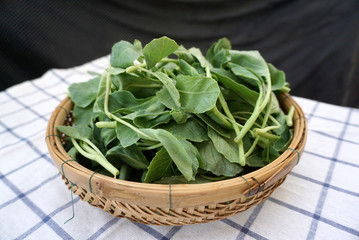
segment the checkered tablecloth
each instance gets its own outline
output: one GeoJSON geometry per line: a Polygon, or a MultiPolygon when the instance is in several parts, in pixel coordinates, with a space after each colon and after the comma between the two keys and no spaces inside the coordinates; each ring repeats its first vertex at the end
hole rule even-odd
{"type": "Polygon", "coordinates": [[[72,202],[70,192],[65,186],[49,155],[45,142],[45,129],[50,116],[60,100],[64,98],[69,84],[88,80],[90,76],[87,71],[102,72],[108,64],[108,56],[75,68],[61,70],[57,69],[50,70],[39,79],[28,81],[10,88],[0,93],[0,239],[157,239],[327,239],[359,239],[359,110],[327,104],[297,97],[295,98],[305,112],[308,121],[309,133],[305,151],[298,164],[284,182],[266,201],[244,212],[223,220],[204,224],[171,227],[165,226],[150,226],[134,223],[126,219],[114,218],[109,214],[82,201],[76,196],[72,202]],[[72,216],[72,203],[75,209],[75,217],[65,225],[64,222],[72,216]]]}

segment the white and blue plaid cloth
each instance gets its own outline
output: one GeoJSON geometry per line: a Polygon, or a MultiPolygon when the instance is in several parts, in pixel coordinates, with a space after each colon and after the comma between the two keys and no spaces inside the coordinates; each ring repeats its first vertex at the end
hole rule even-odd
{"type": "Polygon", "coordinates": [[[91,71],[102,73],[108,64],[109,58],[104,57],[81,66],[65,70],[53,69],[44,74],[41,78],[19,84],[0,93],[0,239],[168,239],[227,239],[341,239],[359,239],[359,110],[350,108],[337,106],[297,97],[295,98],[303,109],[308,121],[309,133],[305,151],[298,164],[284,182],[266,201],[244,212],[220,221],[186,226],[150,226],[134,223],[126,219],[119,219],[74,197],[75,218],[64,224],[72,215],[72,206],[71,195],[52,162],[45,143],[45,130],[52,111],[65,96],[69,84],[88,80],[91,76],[86,72],[91,71]]]}

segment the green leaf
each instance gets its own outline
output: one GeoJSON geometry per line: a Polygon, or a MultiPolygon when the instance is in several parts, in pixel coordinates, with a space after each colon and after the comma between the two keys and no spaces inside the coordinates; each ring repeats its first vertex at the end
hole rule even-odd
{"type": "Polygon", "coordinates": [[[281,155],[276,151],[272,145],[269,145],[263,150],[262,155],[261,157],[268,163],[272,162],[273,161],[281,155]]]}
{"type": "Polygon", "coordinates": [[[125,148],[123,146],[117,145],[108,150],[106,154],[106,158],[111,162],[122,161],[128,165],[136,169],[145,169],[149,166],[149,162],[148,161],[139,148],[135,145],[130,146],[125,148]]]}
{"type": "Polygon", "coordinates": [[[232,72],[237,76],[238,76],[244,80],[248,83],[253,86],[257,86],[260,82],[260,78],[259,80],[256,75],[254,75],[251,71],[247,70],[248,69],[237,64],[232,63],[228,63],[228,65],[232,72]]]}
{"type": "Polygon", "coordinates": [[[133,65],[135,60],[137,60],[142,54],[141,48],[137,45],[135,46],[130,43],[126,41],[121,41],[113,45],[111,53],[111,58],[110,62],[112,67],[121,68],[125,68],[133,65]]]}
{"type": "Polygon", "coordinates": [[[84,108],[90,105],[96,98],[98,90],[100,79],[100,77],[97,77],[86,82],[76,83],[71,84],[69,88],[69,93],[72,100],[78,107],[80,107],[84,108]]]}
{"type": "Polygon", "coordinates": [[[123,90],[131,92],[136,98],[146,98],[155,95],[158,89],[159,88],[155,86],[151,80],[147,79],[144,77],[131,74],[124,73],[112,77],[112,83],[116,86],[118,90],[123,90]]]}
{"type": "Polygon", "coordinates": [[[79,126],[57,126],[56,129],[68,136],[72,138],[79,139],[81,140],[85,138],[87,139],[91,138],[92,134],[92,131],[90,127],[81,125],[79,126]]]}
{"type": "Polygon", "coordinates": [[[229,162],[234,163],[239,163],[239,158],[238,145],[239,144],[234,142],[234,137],[229,139],[227,138],[223,138],[211,128],[208,128],[208,135],[209,137],[212,141],[216,150],[224,156],[229,162]]]}
{"type": "Polygon", "coordinates": [[[215,105],[217,101],[220,92],[219,87],[217,83],[214,79],[205,77],[201,75],[194,76],[178,75],[176,86],[180,94],[180,103],[184,110],[191,113],[203,113],[212,109],[215,105]]]}
{"type": "Polygon", "coordinates": [[[279,129],[274,129],[273,131],[276,135],[280,136],[286,129],[287,127],[286,122],[285,115],[283,111],[280,111],[275,117],[275,118],[280,124],[281,125],[279,129]]]}
{"type": "Polygon", "coordinates": [[[170,167],[173,161],[168,153],[165,149],[166,148],[161,148],[156,154],[154,158],[152,160],[148,168],[148,171],[144,180],[144,182],[148,183],[161,179],[166,172],[170,167]]]}
{"type": "Polygon", "coordinates": [[[187,118],[187,115],[183,109],[184,108],[174,107],[170,112],[170,113],[172,117],[178,124],[182,124],[182,123],[186,122],[187,118]]]}
{"type": "MultiPolygon", "coordinates": [[[[131,113],[135,111],[136,111],[141,104],[143,104],[149,100],[150,99],[139,99],[135,98],[131,92],[127,91],[119,90],[120,91],[113,92],[109,97],[109,104],[108,108],[111,113],[131,113]]],[[[99,106],[102,111],[104,111],[104,99],[103,98],[100,102],[99,100],[99,106]]]]}
{"type": "Polygon", "coordinates": [[[120,173],[118,178],[122,180],[129,180],[131,176],[132,170],[132,169],[129,165],[125,164],[123,164],[120,169],[120,173]]]}
{"type": "Polygon", "coordinates": [[[196,184],[207,183],[211,182],[211,181],[199,176],[196,176],[196,179],[191,181],[187,181],[182,175],[177,175],[179,176],[175,176],[165,177],[160,180],[154,182],[154,183],[161,184],[196,184]]]}
{"type": "Polygon", "coordinates": [[[203,55],[200,49],[192,47],[192,48],[189,49],[189,52],[197,59],[201,66],[201,67],[205,68],[206,66],[211,67],[212,67],[211,63],[207,61],[207,60],[203,55]]]}
{"type": "Polygon", "coordinates": [[[167,112],[155,113],[149,113],[139,114],[139,115],[135,117],[133,121],[136,126],[140,128],[152,128],[158,126],[158,125],[168,123],[171,119],[171,115],[169,111],[165,111],[167,112]]]}
{"type": "Polygon", "coordinates": [[[164,125],[161,126],[161,128],[168,131],[177,137],[186,139],[190,141],[196,142],[200,142],[209,140],[206,129],[195,119],[193,118],[189,118],[185,123],[181,124],[177,124],[177,123],[172,121],[168,124],[164,125]]]}
{"type": "Polygon", "coordinates": [[[252,154],[252,155],[246,158],[246,164],[251,167],[262,167],[268,164],[269,162],[266,161],[266,159],[262,158],[260,154],[252,154]]]}
{"type": "Polygon", "coordinates": [[[213,64],[213,60],[217,54],[223,50],[229,50],[231,49],[231,45],[230,41],[226,38],[221,38],[211,46],[208,50],[206,54],[206,58],[213,64]]]}
{"type": "Polygon", "coordinates": [[[126,148],[126,147],[130,146],[135,143],[139,140],[139,136],[138,135],[135,131],[128,127],[118,122],[116,122],[116,134],[122,146],[126,148]]]}
{"type": "Polygon", "coordinates": [[[264,77],[269,80],[270,76],[270,75],[268,67],[266,62],[258,51],[242,51],[232,50],[230,51],[231,57],[231,62],[235,63],[243,67],[248,68],[252,70],[259,75],[264,77]]]}
{"type": "Polygon", "coordinates": [[[73,147],[68,151],[68,155],[72,158],[71,159],[76,161],[77,163],[78,161],[77,156],[79,153],[75,147],[73,147]]]}
{"type": "Polygon", "coordinates": [[[179,65],[183,73],[186,75],[194,76],[199,75],[199,74],[196,69],[189,64],[185,61],[181,59],[179,61],[179,65]]]}
{"type": "Polygon", "coordinates": [[[104,146],[106,147],[113,141],[117,138],[116,130],[113,128],[103,128],[101,131],[100,136],[101,134],[101,138],[103,141],[104,146]]]}
{"type": "Polygon", "coordinates": [[[83,125],[90,125],[91,120],[94,114],[93,111],[93,105],[90,105],[84,108],[75,105],[73,109],[73,113],[74,125],[78,125],[76,126],[83,125]]]}
{"type": "Polygon", "coordinates": [[[118,75],[122,73],[126,72],[126,69],[122,68],[118,68],[110,67],[106,69],[107,72],[112,75],[118,75]]]}
{"type": "Polygon", "coordinates": [[[286,126],[288,125],[284,125],[285,127],[285,129],[280,136],[280,138],[274,142],[273,147],[275,151],[281,152],[285,150],[289,145],[292,139],[293,135],[293,130],[291,130],[286,126]]]}
{"type": "Polygon", "coordinates": [[[225,176],[232,177],[238,174],[243,171],[243,169],[240,165],[235,163],[231,163],[227,160],[226,160],[222,154],[218,153],[213,144],[212,141],[204,142],[203,142],[195,144],[201,156],[200,168],[209,171],[218,176],[225,176]]]}
{"type": "Polygon", "coordinates": [[[178,56],[178,58],[183,60],[190,64],[194,63],[196,61],[192,54],[185,48],[184,47],[183,45],[180,45],[176,51],[173,53],[178,56]]]}
{"type": "Polygon", "coordinates": [[[155,39],[153,40],[149,43],[143,48],[143,52],[145,59],[148,70],[149,69],[153,68],[156,64],[158,62],[169,55],[174,52],[178,49],[178,47],[177,43],[173,40],[167,37],[160,37],[162,38],[155,39]]]}
{"type": "Polygon", "coordinates": [[[193,171],[192,166],[194,159],[192,159],[185,149],[185,148],[181,142],[169,132],[162,129],[141,129],[144,133],[157,139],[161,142],[163,146],[171,157],[177,167],[186,179],[189,181],[194,179],[194,175],[193,171]]]}
{"type": "Polygon", "coordinates": [[[212,62],[213,67],[220,67],[229,61],[230,61],[230,55],[228,50],[223,49],[217,53],[212,60],[211,64],[212,62]]]}
{"type": "Polygon", "coordinates": [[[271,107],[270,114],[276,114],[282,111],[281,107],[280,106],[279,102],[274,92],[272,92],[271,95],[271,107]]]}
{"type": "Polygon", "coordinates": [[[200,160],[201,162],[201,157],[196,147],[191,143],[183,138],[177,138],[181,143],[185,150],[188,154],[190,157],[192,161],[192,167],[193,175],[194,177],[197,173],[197,172],[199,165],[200,160]]]}
{"type": "Polygon", "coordinates": [[[230,131],[221,127],[217,124],[209,117],[205,114],[198,114],[197,116],[207,125],[219,134],[224,137],[229,138],[231,137],[230,132],[230,131]]]}
{"type": "Polygon", "coordinates": [[[286,77],[284,72],[280,70],[279,70],[271,64],[269,63],[267,64],[269,69],[271,78],[272,86],[272,91],[280,90],[282,88],[286,86],[286,77]]]}
{"type": "Polygon", "coordinates": [[[98,89],[96,96],[96,98],[93,107],[93,111],[96,112],[102,112],[101,107],[100,109],[99,103],[102,99],[102,102],[106,92],[106,78],[104,73],[103,75],[101,75],[99,84],[98,89]]]}
{"type": "Polygon", "coordinates": [[[216,68],[218,69],[211,69],[211,72],[217,77],[218,81],[225,85],[226,87],[230,89],[240,97],[246,101],[250,104],[254,106],[259,95],[258,92],[252,90],[245,86],[245,85],[238,83],[230,77],[226,76],[227,74],[225,70],[224,69],[220,69],[216,68]]]}
{"type": "Polygon", "coordinates": [[[161,81],[164,86],[161,91],[158,92],[157,95],[160,101],[167,107],[171,108],[180,106],[180,96],[179,92],[176,87],[174,81],[165,74],[161,72],[155,72],[153,75],[161,81]]]}

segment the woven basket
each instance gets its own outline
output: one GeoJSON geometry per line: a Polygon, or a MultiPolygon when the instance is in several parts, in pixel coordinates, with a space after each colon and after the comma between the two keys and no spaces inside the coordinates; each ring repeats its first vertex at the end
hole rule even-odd
{"type": "Polygon", "coordinates": [[[306,121],[302,110],[289,94],[281,94],[278,99],[285,112],[292,104],[295,108],[294,117],[294,134],[293,139],[288,149],[275,160],[266,166],[240,177],[210,183],[198,184],[180,184],[170,185],[143,183],[120,180],[97,174],[74,161],[67,161],[71,158],[64,149],[55,126],[63,125],[69,113],[74,106],[70,98],[65,98],[54,111],[49,121],[46,140],[49,151],[54,162],[69,189],[73,182],[72,192],[91,205],[100,208],[116,217],[127,218],[135,222],[154,225],[182,225],[202,223],[223,219],[246,210],[268,198],[271,194],[285,179],[287,175],[298,162],[306,141],[307,131],[306,121]]]}

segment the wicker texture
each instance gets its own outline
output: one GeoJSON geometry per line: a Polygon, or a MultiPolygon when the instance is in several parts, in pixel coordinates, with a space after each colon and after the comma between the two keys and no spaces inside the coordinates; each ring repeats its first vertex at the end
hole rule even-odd
{"type": "Polygon", "coordinates": [[[278,97],[282,107],[286,112],[292,104],[295,108],[294,118],[294,134],[292,142],[286,151],[270,164],[258,170],[237,178],[210,183],[200,184],[181,184],[171,185],[140,183],[120,180],[97,174],[74,161],[65,161],[71,159],[64,149],[55,127],[64,124],[73,105],[69,98],[64,99],[54,111],[48,124],[46,140],[51,157],[62,175],[69,190],[71,183],[75,184],[72,188],[73,192],[83,200],[92,205],[100,208],[116,217],[127,218],[135,222],[154,225],[182,225],[202,223],[223,219],[243,211],[265,200],[285,179],[287,175],[298,162],[306,141],[307,131],[306,120],[302,110],[289,94],[283,94],[278,97]]]}

